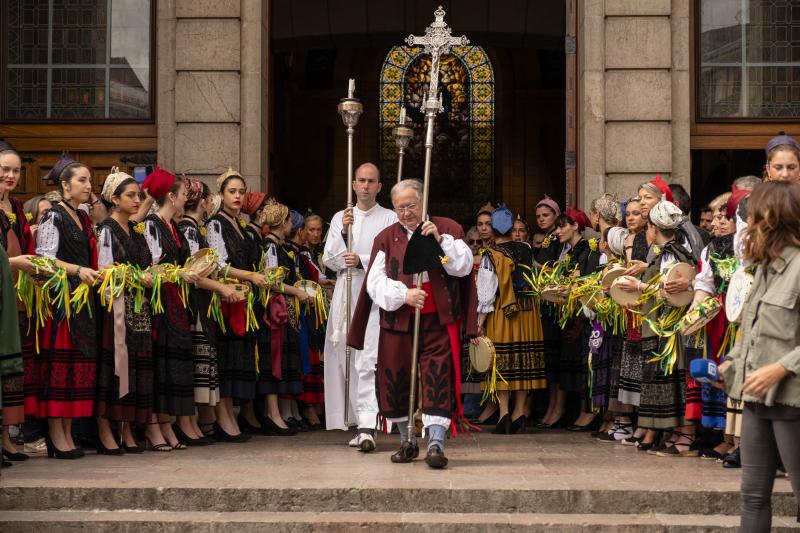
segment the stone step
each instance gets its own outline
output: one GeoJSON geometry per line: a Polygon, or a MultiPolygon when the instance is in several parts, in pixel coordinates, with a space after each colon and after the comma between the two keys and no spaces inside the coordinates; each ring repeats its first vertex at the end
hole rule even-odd
{"type": "MultiPolygon", "coordinates": [[[[733,532],[738,530],[739,518],[735,516],[654,514],[634,515],[612,514],[452,513],[387,513],[337,512],[324,513],[304,512],[233,512],[83,511],[7,511],[0,514],[0,529],[17,533],[39,533],[46,528],[52,531],[92,533],[118,533],[145,530],[149,532],[195,532],[210,533],[235,531],[239,533],[259,532],[298,533],[323,531],[340,532],[377,527],[383,532],[393,531],[451,533],[523,531],[532,532],[561,531],[586,531],[615,533],[664,532],[733,532]]],[[[775,517],[773,521],[773,531],[794,531],[799,524],[791,517],[775,517]]]]}
{"type": "MultiPolygon", "coordinates": [[[[739,492],[706,490],[681,491],[645,490],[520,489],[512,490],[439,489],[309,488],[156,488],[21,486],[0,487],[0,511],[100,511],[137,510],[176,512],[312,512],[323,513],[352,512],[389,513],[408,508],[416,513],[506,513],[511,514],[540,513],[601,514],[613,510],[621,514],[720,515],[734,516],[740,513],[739,492]]],[[[774,515],[795,517],[797,509],[792,492],[775,492],[772,501],[774,515]]]]}

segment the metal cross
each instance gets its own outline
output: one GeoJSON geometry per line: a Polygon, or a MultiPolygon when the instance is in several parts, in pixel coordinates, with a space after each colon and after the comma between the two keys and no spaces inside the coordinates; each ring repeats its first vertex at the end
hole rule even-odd
{"type": "Polygon", "coordinates": [[[409,35],[406,40],[407,45],[412,46],[424,46],[424,52],[431,54],[431,62],[430,79],[428,93],[429,98],[436,99],[438,94],[439,68],[440,57],[450,52],[451,46],[465,46],[469,44],[469,40],[466,36],[454,37],[450,36],[452,31],[444,21],[445,12],[440,5],[434,13],[435,17],[435,21],[427,28],[424,36],[409,35]]]}

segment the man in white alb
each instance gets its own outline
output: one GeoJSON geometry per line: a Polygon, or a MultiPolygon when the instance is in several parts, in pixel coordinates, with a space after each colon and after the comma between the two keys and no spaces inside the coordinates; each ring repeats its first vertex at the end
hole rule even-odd
{"type": "Polygon", "coordinates": [[[323,255],[325,266],[338,273],[326,333],[324,360],[324,369],[326,426],[328,430],[346,430],[349,424],[357,423],[358,433],[349,444],[367,453],[375,449],[374,431],[378,412],[375,383],[379,326],[378,307],[373,305],[370,313],[367,332],[363,350],[351,350],[349,421],[344,419],[345,384],[346,308],[346,267],[352,267],[351,304],[352,314],[367,270],[374,239],[385,228],[398,221],[393,210],[384,208],[377,204],[376,198],[381,189],[379,169],[373,163],[364,163],[356,169],[353,187],[357,200],[355,207],[337,213],[332,217],[323,255]],[[353,224],[352,235],[352,253],[347,254],[346,237],[348,224],[353,224]]]}

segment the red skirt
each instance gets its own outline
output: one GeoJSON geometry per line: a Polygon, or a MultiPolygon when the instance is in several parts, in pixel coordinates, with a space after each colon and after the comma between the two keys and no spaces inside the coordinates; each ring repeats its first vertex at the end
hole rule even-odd
{"type": "Polygon", "coordinates": [[[24,401],[25,415],[40,418],[76,418],[93,416],[96,376],[96,358],[84,354],[74,346],[69,329],[67,320],[62,320],[56,327],[55,336],[51,333],[54,326],[52,317],[39,332],[39,354],[25,350],[24,366],[26,395],[24,401]]]}
{"type": "Polygon", "coordinates": [[[302,381],[303,383],[303,393],[299,395],[298,400],[307,404],[324,404],[324,376],[322,363],[320,360],[318,351],[310,349],[309,356],[311,372],[303,375],[302,381]]]}

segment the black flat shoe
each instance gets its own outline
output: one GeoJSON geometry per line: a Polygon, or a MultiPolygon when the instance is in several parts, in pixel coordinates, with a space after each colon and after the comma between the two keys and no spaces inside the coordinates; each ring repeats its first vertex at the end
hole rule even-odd
{"type": "Polygon", "coordinates": [[[443,451],[439,446],[434,444],[428,450],[425,460],[426,464],[430,467],[434,469],[442,469],[446,467],[448,463],[448,460],[445,455],[443,451]]]}
{"type": "Polygon", "coordinates": [[[390,457],[391,463],[410,463],[419,456],[419,448],[417,445],[413,445],[408,442],[403,442],[399,450],[390,457]]]}
{"type": "Polygon", "coordinates": [[[262,422],[262,426],[264,429],[266,435],[277,436],[292,436],[297,435],[298,429],[290,426],[286,428],[282,428],[273,421],[268,417],[265,417],[262,422]]]}
{"type": "Polygon", "coordinates": [[[511,423],[510,430],[510,434],[515,434],[524,433],[527,420],[527,417],[524,415],[522,415],[516,419],[511,423]]]}
{"type": "Polygon", "coordinates": [[[730,453],[725,456],[722,462],[724,468],[741,468],[741,463],[740,448],[735,448],[737,449],[730,453]]]}
{"type": "Polygon", "coordinates": [[[9,461],[20,462],[26,461],[29,457],[27,454],[20,452],[11,452],[3,448],[2,451],[2,457],[9,460],[9,461]]]}
{"type": "Polygon", "coordinates": [[[48,438],[46,438],[46,443],[48,458],[52,458],[70,460],[78,459],[83,457],[84,455],[83,451],[79,449],[75,449],[64,451],[57,448],[52,441],[48,438]]]}
{"type": "Polygon", "coordinates": [[[222,442],[241,443],[246,442],[250,440],[250,436],[244,433],[241,433],[237,435],[231,435],[225,432],[219,425],[215,423],[214,428],[214,435],[217,441],[222,442]]]}
{"type": "Polygon", "coordinates": [[[125,451],[121,447],[111,448],[106,448],[99,436],[96,443],[96,449],[97,455],[120,456],[124,455],[125,451]]]}
{"type": "Polygon", "coordinates": [[[499,421],[496,426],[492,431],[492,434],[503,434],[507,435],[511,434],[511,419],[509,414],[505,414],[499,421]]]}

